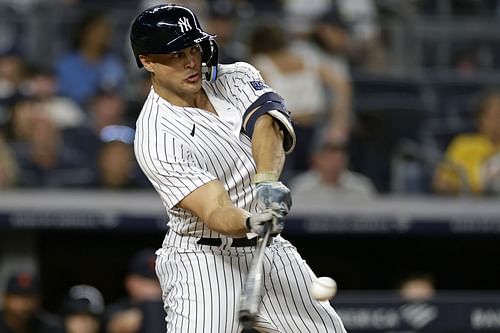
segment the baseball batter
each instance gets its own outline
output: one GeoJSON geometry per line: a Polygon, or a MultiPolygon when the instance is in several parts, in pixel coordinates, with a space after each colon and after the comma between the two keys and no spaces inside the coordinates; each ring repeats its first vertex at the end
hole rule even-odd
{"type": "Polygon", "coordinates": [[[213,36],[202,30],[196,17],[189,9],[175,5],[159,5],[146,10],[135,19],[130,34],[132,47],[139,67],[143,67],[151,73],[152,89],[137,120],[135,151],[139,164],[161,197],[169,218],[169,229],[157,257],[156,270],[162,286],[168,332],[188,333],[192,332],[239,333],[242,328],[237,316],[239,295],[255,251],[256,236],[262,236],[266,225],[271,227],[273,238],[265,252],[264,269],[265,278],[260,310],[255,326],[260,332],[345,332],[342,322],[328,302],[320,302],[311,298],[308,287],[315,275],[290,243],[280,236],[291,202],[290,191],[278,180],[284,161],[285,153],[291,151],[295,144],[295,136],[288,112],[281,97],[264,83],[258,71],[250,65],[242,62],[226,65],[217,64],[218,48],[213,36]]]}

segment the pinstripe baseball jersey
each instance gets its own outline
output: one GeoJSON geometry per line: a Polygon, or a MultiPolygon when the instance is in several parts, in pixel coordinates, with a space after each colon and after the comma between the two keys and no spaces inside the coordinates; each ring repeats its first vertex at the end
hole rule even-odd
{"type": "MultiPolygon", "coordinates": [[[[157,251],[156,269],[162,289],[168,332],[185,333],[200,332],[223,333],[240,333],[242,328],[237,316],[239,295],[250,264],[254,256],[255,246],[249,245],[236,246],[232,239],[209,229],[195,214],[176,206],[180,201],[197,188],[213,180],[218,180],[223,184],[235,206],[255,213],[257,209],[256,191],[252,181],[256,168],[252,154],[251,139],[244,131],[257,109],[254,105],[262,95],[275,93],[263,81],[258,71],[249,64],[241,62],[229,65],[219,65],[218,79],[214,82],[203,82],[202,86],[217,114],[196,108],[175,106],[161,97],[152,89],[137,120],[135,143],[135,153],[139,164],[159,194],[168,214],[170,229],[165,238],[162,248],[157,251]],[[212,245],[199,242],[207,238],[220,239],[220,245],[212,245]]],[[[311,298],[308,288],[315,275],[290,243],[278,235],[265,250],[264,273],[265,278],[261,309],[255,324],[260,332],[273,333],[333,332],[345,333],[342,322],[328,302],[320,302],[311,298]]],[[[281,122],[279,111],[270,108],[268,112],[281,122]]],[[[285,149],[293,149],[293,144],[289,147],[285,142],[285,149]]]]}
{"type": "Polygon", "coordinates": [[[190,235],[200,237],[226,237],[211,230],[189,211],[176,207],[176,204],[195,189],[212,180],[217,179],[223,184],[235,206],[252,212],[257,208],[254,200],[254,186],[251,181],[256,169],[251,150],[251,140],[242,130],[243,115],[247,108],[260,96],[273,90],[264,84],[258,70],[246,63],[241,62],[230,65],[219,65],[218,79],[214,82],[203,81],[203,87],[218,115],[196,108],[175,106],[159,96],[152,89],[138,118],[136,126],[135,151],[138,162],[160,196],[169,216],[169,227],[178,234],[190,235]]]}

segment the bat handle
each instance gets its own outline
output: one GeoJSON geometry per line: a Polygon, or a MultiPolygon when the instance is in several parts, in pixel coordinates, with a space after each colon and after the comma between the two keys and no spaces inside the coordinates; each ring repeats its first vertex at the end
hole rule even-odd
{"type": "Polygon", "coordinates": [[[259,242],[264,244],[263,247],[264,248],[269,245],[269,244],[271,237],[270,237],[272,225],[269,223],[268,223],[264,225],[264,236],[259,239],[259,242]]]}
{"type": "Polygon", "coordinates": [[[245,309],[247,310],[240,310],[239,315],[239,319],[244,329],[251,329],[254,327],[255,319],[255,315],[252,314],[249,309],[245,309]]]}

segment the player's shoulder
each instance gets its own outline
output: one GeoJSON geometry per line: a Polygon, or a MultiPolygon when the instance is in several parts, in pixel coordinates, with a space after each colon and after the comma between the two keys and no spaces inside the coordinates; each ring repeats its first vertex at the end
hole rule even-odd
{"type": "Polygon", "coordinates": [[[252,77],[256,75],[259,75],[259,71],[252,65],[246,62],[237,62],[229,64],[218,64],[218,77],[222,79],[228,76],[239,76],[241,77],[248,76],[252,77]]]}

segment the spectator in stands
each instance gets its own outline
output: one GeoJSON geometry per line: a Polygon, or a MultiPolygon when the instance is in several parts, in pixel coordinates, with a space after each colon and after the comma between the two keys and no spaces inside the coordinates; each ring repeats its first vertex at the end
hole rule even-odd
{"type": "MultiPolygon", "coordinates": [[[[283,10],[283,6],[285,2],[281,0],[234,0],[234,2],[245,5],[249,11],[253,11],[255,15],[255,13],[262,14],[267,15],[265,14],[270,14],[276,17],[282,15],[283,10]]],[[[212,1],[218,1],[216,0],[209,0],[212,1]]]]}
{"type": "Polygon", "coordinates": [[[137,119],[138,116],[149,93],[151,89],[151,83],[150,76],[149,72],[145,71],[138,71],[134,73],[131,84],[131,93],[126,95],[126,104],[125,119],[137,119]]]}
{"type": "Polygon", "coordinates": [[[326,42],[325,46],[329,48],[335,46],[335,54],[339,49],[339,45],[343,50],[344,54],[355,68],[362,71],[379,72],[387,70],[389,64],[388,59],[388,53],[381,37],[381,29],[379,24],[378,9],[374,0],[320,0],[310,1],[293,0],[285,2],[285,9],[293,31],[299,36],[307,35],[311,30],[321,43],[326,42]]]}
{"type": "Polygon", "coordinates": [[[57,85],[55,74],[51,70],[42,68],[32,68],[27,76],[23,86],[23,93],[38,101],[44,110],[59,128],[69,128],[83,125],[86,120],[86,116],[82,109],[70,98],[56,95],[57,85]]]}
{"type": "Polygon", "coordinates": [[[330,138],[339,142],[347,142],[350,129],[350,104],[351,94],[350,85],[342,78],[320,63],[308,60],[291,51],[289,47],[288,38],[278,25],[258,26],[251,35],[250,44],[252,57],[251,61],[260,71],[266,82],[278,92],[285,99],[288,109],[292,111],[292,118],[296,123],[297,145],[293,153],[287,160],[286,171],[290,172],[301,172],[308,169],[307,158],[310,143],[319,124],[328,124],[327,131],[330,138]],[[326,88],[329,94],[324,94],[326,88]]]}
{"type": "Polygon", "coordinates": [[[19,185],[26,187],[68,187],[88,185],[94,181],[95,175],[88,160],[62,139],[61,131],[55,125],[50,117],[45,114],[37,101],[29,100],[24,100],[15,108],[11,125],[12,139],[11,146],[15,153],[20,170],[19,179],[19,185]]]}
{"type": "Polygon", "coordinates": [[[324,13],[329,11],[336,3],[332,0],[316,0],[312,1],[294,0],[283,1],[283,8],[286,24],[294,33],[299,34],[307,32],[310,28],[311,23],[324,13]]]}
{"type": "Polygon", "coordinates": [[[5,123],[8,117],[8,110],[12,105],[17,97],[19,96],[22,83],[25,75],[26,67],[23,59],[20,55],[12,54],[6,54],[4,55],[0,55],[0,124],[5,123]]]}
{"type": "Polygon", "coordinates": [[[224,64],[231,63],[238,61],[242,61],[246,59],[248,55],[248,51],[245,45],[241,41],[236,38],[238,14],[237,5],[234,1],[228,0],[216,0],[210,2],[210,9],[207,24],[207,31],[217,36],[217,42],[219,46],[219,62],[224,64]]]}
{"type": "Polygon", "coordinates": [[[16,185],[19,171],[17,163],[14,155],[11,150],[0,136],[0,189],[8,188],[16,185]]]}
{"type": "Polygon", "coordinates": [[[293,51],[301,55],[309,61],[318,61],[323,63],[333,71],[337,75],[350,83],[351,80],[349,64],[349,59],[352,45],[350,34],[347,25],[336,10],[332,8],[328,11],[320,16],[311,23],[310,29],[302,34],[296,34],[297,38],[293,41],[292,46],[293,51]]]}
{"type": "Polygon", "coordinates": [[[398,290],[399,295],[405,300],[410,301],[427,301],[433,298],[435,294],[435,284],[434,279],[432,275],[428,273],[414,273],[404,277],[399,281],[398,290]]]}
{"type": "Polygon", "coordinates": [[[58,318],[47,313],[40,307],[40,294],[39,281],[37,275],[32,272],[26,271],[18,271],[9,276],[3,298],[3,308],[0,312],[0,332],[5,333],[58,333],[63,331],[58,318]]]}
{"type": "MultiPolygon", "coordinates": [[[[121,95],[116,92],[101,90],[92,97],[88,104],[88,122],[83,126],[65,131],[64,135],[65,141],[79,151],[84,157],[90,161],[97,161],[102,142],[101,139],[101,131],[108,126],[125,125],[129,123],[126,118],[126,102],[121,95]]],[[[97,164],[94,166],[97,171],[97,164]]]]}
{"type": "Polygon", "coordinates": [[[29,141],[31,134],[31,130],[35,124],[36,115],[42,113],[42,112],[35,100],[31,98],[19,98],[13,104],[8,111],[7,120],[3,130],[6,141],[10,145],[15,145],[25,143],[29,141]]]}
{"type": "Polygon", "coordinates": [[[90,120],[89,124],[95,133],[100,133],[103,128],[112,125],[128,125],[133,122],[126,118],[126,109],[127,107],[125,99],[116,91],[107,91],[103,90],[98,92],[90,101],[88,109],[90,120]]]}
{"type": "Polygon", "coordinates": [[[123,65],[118,56],[109,51],[112,32],[112,28],[108,17],[102,13],[89,12],[84,16],[77,29],[74,44],[74,50],[65,56],[56,64],[57,68],[57,77],[59,90],[59,94],[73,98],[75,101],[83,105],[95,94],[100,90],[119,90],[124,86],[125,72],[123,65]]]}
{"type": "Polygon", "coordinates": [[[146,180],[139,168],[136,162],[133,150],[134,131],[131,127],[113,125],[105,127],[101,132],[100,137],[102,143],[97,157],[99,179],[98,180],[98,187],[106,189],[115,190],[131,189],[141,187],[147,184],[146,180]]]}
{"type": "Polygon", "coordinates": [[[110,305],[106,308],[105,323],[105,328],[107,333],[142,333],[165,332],[166,328],[166,323],[164,319],[162,296],[162,292],[155,271],[155,266],[156,256],[154,251],[149,249],[144,249],[133,256],[130,261],[128,271],[125,278],[125,287],[128,294],[127,298],[110,305]]]}
{"type": "Polygon", "coordinates": [[[62,304],[62,312],[64,324],[64,333],[99,333],[101,330],[101,317],[105,308],[103,296],[99,290],[92,286],[88,285],[77,285],[70,288],[62,304]]]}
{"type": "Polygon", "coordinates": [[[487,91],[480,99],[476,111],[476,119],[477,133],[460,134],[453,139],[447,149],[443,160],[436,169],[433,184],[435,192],[443,194],[454,194],[472,192],[476,194],[500,194],[500,90],[487,91]]]}
{"type": "Polygon", "coordinates": [[[335,0],[336,6],[339,13],[347,24],[351,38],[351,46],[350,59],[353,66],[360,71],[375,72],[385,72],[389,67],[390,61],[387,49],[382,39],[382,34],[380,25],[378,8],[375,0],[359,0],[355,1],[347,0],[335,0]]]}
{"type": "Polygon", "coordinates": [[[311,156],[311,169],[293,178],[290,184],[295,199],[302,202],[328,203],[338,199],[349,199],[370,198],[376,195],[375,187],[370,179],[362,175],[351,171],[347,169],[348,159],[345,144],[342,142],[337,142],[333,141],[326,136],[320,134],[316,140],[311,156]]]}

